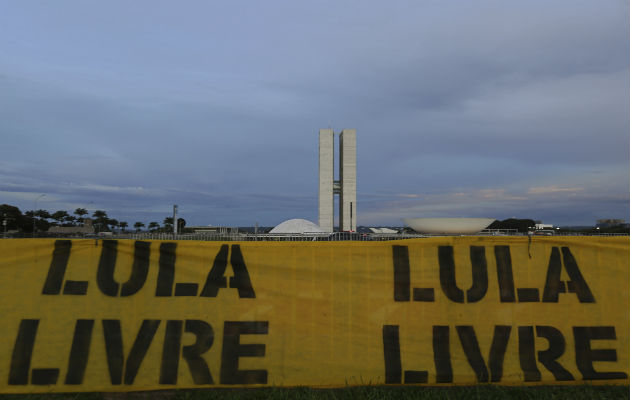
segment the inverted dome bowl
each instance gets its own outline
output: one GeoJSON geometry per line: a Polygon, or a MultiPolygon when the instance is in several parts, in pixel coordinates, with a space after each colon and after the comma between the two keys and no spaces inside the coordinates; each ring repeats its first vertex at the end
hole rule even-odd
{"type": "Polygon", "coordinates": [[[496,219],[490,218],[408,218],[403,221],[415,231],[422,233],[429,233],[464,234],[473,234],[481,231],[491,224],[496,219]]]}

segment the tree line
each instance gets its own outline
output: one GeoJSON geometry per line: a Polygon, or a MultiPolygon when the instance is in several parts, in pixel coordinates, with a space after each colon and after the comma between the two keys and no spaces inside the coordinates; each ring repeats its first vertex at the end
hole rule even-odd
{"type": "MultiPolygon", "coordinates": [[[[65,210],[59,210],[52,213],[46,210],[41,209],[37,210],[30,210],[23,213],[18,207],[6,204],[0,204],[0,220],[3,224],[3,231],[32,232],[43,232],[47,231],[54,226],[71,227],[83,225],[86,218],[90,218],[94,227],[96,232],[112,232],[118,230],[124,232],[128,232],[128,227],[137,232],[145,229],[152,232],[173,232],[173,217],[166,217],[163,221],[161,226],[157,221],[152,221],[145,225],[145,223],[140,221],[134,222],[131,228],[127,221],[120,221],[114,218],[110,218],[105,210],[95,210],[91,215],[87,209],[83,208],[77,208],[71,213],[65,210]]],[[[182,232],[187,222],[182,218],[177,218],[178,230],[182,232]]]]}

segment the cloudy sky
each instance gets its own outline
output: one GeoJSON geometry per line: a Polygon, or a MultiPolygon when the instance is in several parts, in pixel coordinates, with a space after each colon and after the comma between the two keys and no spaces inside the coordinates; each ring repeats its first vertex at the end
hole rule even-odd
{"type": "Polygon", "coordinates": [[[531,218],[560,225],[593,225],[598,218],[630,218],[630,2],[626,0],[490,1],[305,1],[65,1],[0,0],[0,202],[18,206],[23,212],[37,207],[49,210],[104,209],[112,217],[129,222],[163,221],[175,203],[189,225],[274,225],[292,217],[317,221],[317,149],[319,128],[357,128],[359,225],[402,225],[401,218],[421,216],[531,218]]]}

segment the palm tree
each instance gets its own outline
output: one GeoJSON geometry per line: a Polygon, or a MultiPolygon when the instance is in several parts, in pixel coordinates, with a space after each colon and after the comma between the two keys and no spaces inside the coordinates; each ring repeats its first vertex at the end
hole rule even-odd
{"type": "Polygon", "coordinates": [[[97,227],[98,231],[102,230],[103,226],[106,226],[108,218],[106,212],[101,210],[95,210],[92,216],[94,219],[94,225],[97,227]]]}
{"type": "Polygon", "coordinates": [[[78,216],[77,222],[78,221],[79,223],[83,223],[84,219],[83,216],[88,214],[88,211],[84,208],[77,208],[76,210],[75,208],[74,214],[78,216]]]}
{"type": "Polygon", "coordinates": [[[66,217],[70,216],[69,215],[66,211],[62,210],[59,210],[52,214],[51,218],[55,220],[58,225],[61,225],[66,217]]]}
{"type": "Polygon", "coordinates": [[[171,217],[166,217],[163,222],[164,226],[164,230],[167,232],[169,232],[173,231],[173,218],[171,217]]]}
{"type": "Polygon", "coordinates": [[[148,226],[149,230],[153,230],[158,229],[160,225],[158,224],[160,223],[154,222],[150,222],[148,226]]]}
{"type": "Polygon", "coordinates": [[[71,215],[67,215],[64,219],[65,225],[68,226],[75,226],[76,224],[77,218],[71,215]]]}
{"type": "Polygon", "coordinates": [[[42,219],[50,219],[52,218],[48,211],[41,209],[40,209],[36,211],[35,210],[34,215],[42,219]]]}
{"type": "Polygon", "coordinates": [[[145,224],[141,222],[135,222],[134,227],[136,230],[136,232],[139,232],[141,228],[145,226],[145,224]]]}
{"type": "Polygon", "coordinates": [[[107,214],[105,211],[101,210],[95,210],[92,215],[92,217],[96,220],[102,220],[105,218],[107,218],[107,214]]]}
{"type": "Polygon", "coordinates": [[[183,233],[184,229],[186,225],[186,223],[185,219],[181,218],[178,218],[177,221],[178,226],[177,224],[178,229],[176,230],[180,233],[183,233]]]}
{"type": "Polygon", "coordinates": [[[45,210],[40,209],[35,211],[28,211],[23,215],[28,218],[28,223],[23,226],[29,226],[28,231],[47,231],[51,224],[48,220],[52,218],[50,214],[45,210]]]}
{"type": "Polygon", "coordinates": [[[124,221],[122,221],[118,223],[118,226],[122,229],[123,233],[125,233],[125,229],[128,225],[128,223],[124,221]]]}
{"type": "Polygon", "coordinates": [[[112,230],[118,226],[119,224],[118,220],[112,218],[107,220],[107,225],[110,226],[110,230],[112,230]]]}

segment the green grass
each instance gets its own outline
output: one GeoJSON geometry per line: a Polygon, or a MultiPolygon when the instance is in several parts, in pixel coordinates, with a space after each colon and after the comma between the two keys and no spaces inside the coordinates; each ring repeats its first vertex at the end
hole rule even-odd
{"type": "Polygon", "coordinates": [[[0,395],[0,400],[13,399],[102,400],[143,400],[147,399],[166,400],[208,400],[212,399],[243,400],[266,399],[278,400],[291,399],[307,400],[384,399],[421,400],[492,399],[542,400],[549,399],[588,400],[613,400],[630,398],[630,386],[592,386],[588,385],[574,386],[502,387],[504,386],[484,386],[454,387],[393,387],[375,386],[353,387],[334,389],[286,388],[186,390],[128,393],[90,393],[66,394],[0,395]]]}

